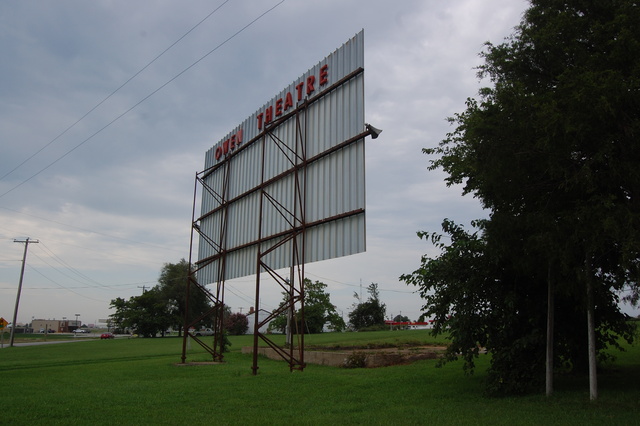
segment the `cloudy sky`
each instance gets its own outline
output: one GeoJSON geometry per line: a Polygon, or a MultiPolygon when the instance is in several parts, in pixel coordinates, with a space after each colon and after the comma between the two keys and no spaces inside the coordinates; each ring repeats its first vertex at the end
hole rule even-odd
{"type": "MultiPolygon", "coordinates": [[[[474,70],[485,41],[500,42],[513,31],[527,5],[523,0],[381,1],[334,0],[314,1],[289,0],[173,1],[102,1],[60,0],[53,2],[37,1],[1,2],[0,13],[0,316],[12,320],[24,246],[13,239],[38,239],[29,248],[18,321],[80,316],[85,324],[109,316],[109,301],[117,297],[129,298],[156,284],[162,264],[188,258],[194,175],[203,168],[205,151],[303,73],[364,28],[365,38],[366,121],[384,130],[379,139],[367,141],[367,253],[306,265],[307,277],[327,283],[332,300],[346,317],[354,300],[353,294],[377,282],[389,316],[401,313],[417,320],[422,300],[397,277],[418,268],[421,255],[436,251],[416,236],[416,230],[438,231],[443,217],[466,223],[484,215],[476,199],[462,196],[460,187],[446,188],[443,173],[427,171],[428,159],[420,149],[436,145],[450,129],[445,118],[463,109],[465,98],[475,96],[480,85],[474,70]]],[[[255,276],[228,281],[226,300],[235,312],[254,306],[255,276]]],[[[272,309],[282,297],[279,292],[262,293],[261,308],[272,309]]]]}

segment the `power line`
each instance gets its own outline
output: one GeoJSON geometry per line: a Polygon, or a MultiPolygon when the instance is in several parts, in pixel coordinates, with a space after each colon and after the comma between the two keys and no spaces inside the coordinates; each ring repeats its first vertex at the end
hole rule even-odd
{"type": "MultiPolygon", "coordinates": [[[[81,231],[103,236],[117,240],[154,247],[177,252],[183,253],[183,250],[179,250],[170,248],[165,245],[159,245],[136,240],[128,239],[89,229],[67,224],[54,220],[13,209],[1,206],[0,205],[0,209],[6,210],[32,217],[40,220],[49,222],[64,226],[81,231]]],[[[85,247],[77,246],[83,248],[85,247]]]]}
{"type": "Polygon", "coordinates": [[[12,173],[52,144],[74,127],[119,91],[140,74],[183,39],[216,12],[230,0],[226,0],[199,22],[190,29],[173,43],[154,58],[142,68],[134,74],[122,84],[114,90],[107,96],[99,102],[75,122],[69,126],[53,139],[46,144],[11,170],[0,177],[0,181],[12,173]]]}
{"type": "Polygon", "coordinates": [[[0,195],[1,198],[33,179],[63,159],[90,140],[126,115],[168,85],[209,56],[252,25],[260,19],[283,3],[286,0],[282,0],[274,6],[264,12],[217,46],[187,67],[163,84],[143,98],[131,107],[113,119],[91,135],[59,157],[29,177],[0,195]]]}
{"type": "MultiPolygon", "coordinates": [[[[304,272],[308,275],[314,276],[321,279],[331,281],[335,283],[347,286],[354,287],[361,287],[361,284],[352,284],[339,281],[330,278],[324,277],[314,274],[308,272],[304,272]]],[[[407,294],[411,294],[416,293],[416,291],[410,290],[400,290],[386,289],[378,287],[378,291],[391,292],[407,294]]]]}
{"type": "Polygon", "coordinates": [[[60,274],[72,280],[81,284],[87,284],[88,282],[92,282],[96,285],[100,287],[107,287],[102,284],[90,278],[71,267],[59,261],[59,263],[85,280],[86,281],[82,281],[60,270],[35,253],[32,254],[36,257],[51,268],[60,274]]]}
{"type": "MultiPolygon", "coordinates": [[[[113,284],[105,285],[106,288],[115,289],[121,287],[129,287],[132,289],[136,288],[140,284],[153,284],[157,281],[145,281],[143,282],[139,282],[120,284],[113,284]]],[[[84,285],[82,286],[68,286],[62,287],[65,289],[93,289],[97,288],[93,285],[84,285]]],[[[58,290],[61,285],[57,283],[54,283],[59,287],[30,287],[30,290],[58,290]]],[[[28,268],[32,269],[46,279],[53,282],[50,278],[46,276],[41,272],[36,270],[31,266],[28,268]]],[[[14,289],[14,287],[0,287],[0,290],[10,290],[14,289]]]]}
{"type": "MultiPolygon", "coordinates": [[[[254,297],[249,296],[237,289],[233,289],[230,285],[229,283],[225,283],[225,291],[229,291],[232,294],[246,302],[252,306],[254,306],[253,305],[255,301],[254,297]]],[[[274,307],[268,304],[261,302],[262,306],[272,310],[276,309],[274,307]]]]}
{"type": "Polygon", "coordinates": [[[57,255],[47,246],[41,241],[39,241],[42,246],[38,246],[61,265],[79,277],[86,281],[81,281],[59,270],[41,257],[34,253],[32,254],[50,267],[59,273],[81,284],[87,284],[83,287],[71,287],[74,288],[96,288],[96,285],[105,289],[109,289],[124,286],[135,286],[140,284],[144,285],[157,283],[157,281],[149,281],[120,284],[104,284],[84,274],[72,266],[57,255]]]}
{"type": "Polygon", "coordinates": [[[78,296],[91,300],[97,301],[100,302],[104,302],[104,300],[98,299],[93,298],[82,294],[75,291],[69,287],[67,287],[57,282],[51,278],[47,276],[41,272],[36,268],[30,265],[29,264],[29,269],[35,272],[47,280],[58,286],[63,289],[75,294],[78,296]]]}

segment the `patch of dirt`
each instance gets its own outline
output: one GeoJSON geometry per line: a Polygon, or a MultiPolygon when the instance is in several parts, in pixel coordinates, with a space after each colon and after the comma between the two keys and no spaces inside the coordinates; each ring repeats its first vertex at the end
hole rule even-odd
{"type": "MultiPolygon", "coordinates": [[[[330,347],[306,346],[304,357],[305,363],[352,368],[372,368],[408,364],[420,360],[441,358],[447,348],[443,346],[411,345],[395,346],[385,345],[375,347],[369,346],[330,347]]],[[[278,360],[284,359],[274,349],[265,347],[258,347],[258,353],[271,359],[278,360]]],[[[242,347],[242,353],[249,354],[253,352],[253,347],[242,347]]]]}
{"type": "Polygon", "coordinates": [[[344,353],[346,357],[343,366],[350,368],[364,367],[369,368],[383,367],[395,365],[403,365],[412,363],[421,360],[441,358],[447,348],[443,346],[424,346],[410,346],[392,347],[388,346],[380,347],[373,347],[369,346],[363,347],[354,346],[335,348],[322,348],[316,347],[307,349],[308,351],[329,352],[335,352],[344,353]]]}

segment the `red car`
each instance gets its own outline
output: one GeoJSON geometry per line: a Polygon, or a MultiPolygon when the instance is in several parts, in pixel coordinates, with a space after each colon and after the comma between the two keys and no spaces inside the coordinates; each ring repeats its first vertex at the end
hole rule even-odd
{"type": "Polygon", "coordinates": [[[112,339],[116,337],[111,333],[109,332],[107,333],[102,333],[100,338],[103,339],[112,339]]]}

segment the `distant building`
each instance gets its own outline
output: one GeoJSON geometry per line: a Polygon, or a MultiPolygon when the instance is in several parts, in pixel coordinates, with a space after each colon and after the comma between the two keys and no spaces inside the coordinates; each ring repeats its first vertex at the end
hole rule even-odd
{"type": "Polygon", "coordinates": [[[32,322],[31,327],[34,333],[43,333],[48,330],[53,332],[66,333],[71,332],[79,327],[80,321],[72,320],[38,319],[34,319],[32,322]]]}

